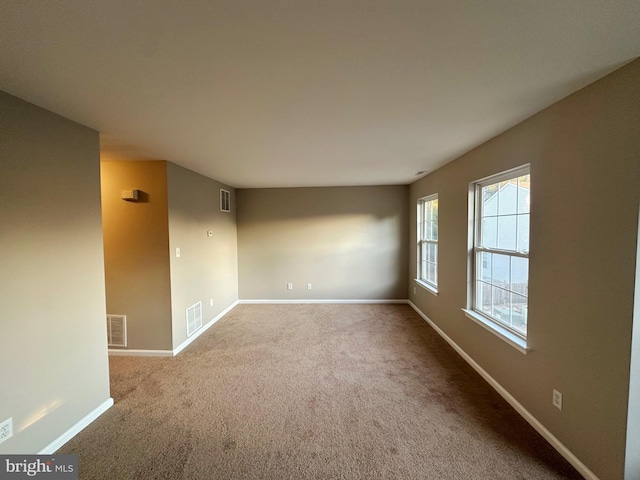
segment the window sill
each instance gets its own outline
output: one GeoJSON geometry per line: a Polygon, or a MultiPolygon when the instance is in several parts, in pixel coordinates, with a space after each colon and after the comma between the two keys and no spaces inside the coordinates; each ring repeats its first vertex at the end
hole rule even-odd
{"type": "Polygon", "coordinates": [[[508,344],[522,353],[525,354],[532,349],[527,346],[527,341],[521,338],[497,324],[491,321],[474,311],[462,308],[462,310],[466,316],[487,330],[503,340],[508,344]]]}
{"type": "Polygon", "coordinates": [[[434,286],[430,285],[419,279],[414,279],[416,283],[417,284],[426,290],[433,295],[436,296],[438,295],[438,291],[434,286]]]}

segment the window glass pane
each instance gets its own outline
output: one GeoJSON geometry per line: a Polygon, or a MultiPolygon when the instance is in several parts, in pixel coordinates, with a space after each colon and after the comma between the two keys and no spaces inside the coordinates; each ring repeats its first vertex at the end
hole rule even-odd
{"type": "Polygon", "coordinates": [[[489,248],[495,248],[497,245],[497,217],[490,217],[486,218],[482,218],[481,223],[481,246],[489,248]]]}
{"type": "Polygon", "coordinates": [[[437,239],[438,235],[437,226],[437,198],[425,201],[424,199],[419,201],[418,222],[419,235],[418,262],[417,268],[419,271],[417,275],[419,279],[435,284],[437,283],[437,239]]]}
{"type": "Polygon", "coordinates": [[[476,303],[475,308],[489,315],[492,315],[491,285],[481,282],[477,281],[476,284],[476,303]]]}
{"type": "Polygon", "coordinates": [[[476,278],[489,283],[491,282],[492,270],[492,254],[487,252],[481,252],[478,256],[478,264],[476,268],[476,278]]]}
{"type": "Polygon", "coordinates": [[[530,213],[530,175],[525,175],[518,178],[518,213],[530,213]]]}
{"type": "Polygon", "coordinates": [[[507,216],[502,216],[498,217],[498,235],[497,248],[507,250],[515,250],[516,246],[516,215],[509,215],[507,216]]]}
{"type": "Polygon", "coordinates": [[[427,266],[427,273],[428,271],[427,280],[428,280],[434,283],[435,283],[435,265],[431,263],[428,263],[427,266]]]}
{"type": "Polygon", "coordinates": [[[510,325],[510,293],[506,290],[494,286],[492,288],[493,312],[493,317],[506,325],[510,325]]]}
{"type": "Polygon", "coordinates": [[[527,298],[513,293],[511,294],[512,308],[512,327],[522,333],[526,334],[527,328],[527,315],[528,311],[527,304],[527,298]]]}
{"type": "Polygon", "coordinates": [[[508,288],[510,284],[510,257],[506,255],[492,254],[492,284],[498,286],[502,288],[508,288]]]}
{"type": "Polygon", "coordinates": [[[517,198],[517,179],[513,179],[505,182],[500,182],[498,197],[498,215],[507,215],[516,214],[517,198]]]}
{"type": "Polygon", "coordinates": [[[432,219],[433,223],[432,230],[432,239],[437,241],[438,239],[438,199],[436,199],[431,202],[432,204],[432,219]]]}
{"type": "Polygon", "coordinates": [[[526,296],[528,295],[528,264],[529,262],[527,258],[513,257],[511,259],[511,291],[526,296]]]}
{"type": "Polygon", "coordinates": [[[529,252],[529,227],[530,215],[528,214],[517,215],[517,250],[523,252],[529,252]]]}
{"type": "Polygon", "coordinates": [[[482,205],[482,216],[493,216],[497,215],[497,207],[498,199],[497,194],[498,188],[498,184],[493,184],[482,187],[481,197],[482,205]]]}
{"type": "Polygon", "coordinates": [[[515,252],[528,254],[529,247],[530,175],[513,174],[512,178],[477,187],[479,205],[477,207],[480,213],[474,226],[479,235],[474,237],[475,264],[474,301],[474,308],[495,321],[522,335],[526,335],[528,284],[529,263],[528,258],[499,253],[497,251],[515,252]],[[487,252],[478,251],[477,247],[490,250],[487,252]]]}

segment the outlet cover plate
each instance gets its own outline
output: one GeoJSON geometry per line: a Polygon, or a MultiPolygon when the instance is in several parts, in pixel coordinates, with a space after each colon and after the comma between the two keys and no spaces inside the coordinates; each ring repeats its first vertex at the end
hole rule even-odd
{"type": "Polygon", "coordinates": [[[0,423],[0,443],[1,443],[12,437],[13,433],[12,422],[12,417],[11,417],[6,420],[0,423]]]}
{"type": "Polygon", "coordinates": [[[553,388],[553,393],[552,402],[554,406],[560,410],[562,410],[562,393],[554,389],[553,388]]]}

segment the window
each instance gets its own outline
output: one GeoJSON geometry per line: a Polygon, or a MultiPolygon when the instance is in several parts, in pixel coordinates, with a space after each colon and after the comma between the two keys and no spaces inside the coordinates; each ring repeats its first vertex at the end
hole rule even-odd
{"type": "Polygon", "coordinates": [[[220,210],[224,212],[230,212],[230,192],[226,190],[222,189],[220,189],[220,210]]]}
{"type": "Polygon", "coordinates": [[[418,202],[418,245],[417,280],[432,290],[437,291],[438,277],[438,200],[437,194],[420,199],[418,202]]]}
{"type": "MultiPolygon", "coordinates": [[[[507,330],[507,337],[514,335],[521,340],[526,340],[527,330],[528,302],[529,246],[530,188],[531,184],[529,166],[476,182],[473,189],[475,210],[474,215],[473,249],[472,268],[473,273],[472,292],[472,313],[498,326],[498,331],[507,330]]],[[[526,342],[515,342],[522,346],[526,346],[526,342]]]]}

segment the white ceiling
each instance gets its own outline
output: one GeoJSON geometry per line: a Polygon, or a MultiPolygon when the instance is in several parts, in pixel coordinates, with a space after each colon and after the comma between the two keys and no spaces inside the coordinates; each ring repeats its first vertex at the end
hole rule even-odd
{"type": "Polygon", "coordinates": [[[561,0],[198,0],[75,0],[53,1],[0,0],[0,89],[100,131],[102,159],[166,159],[236,187],[252,187],[405,184],[414,181],[417,170],[431,171],[640,55],[640,0],[561,0]]]}

